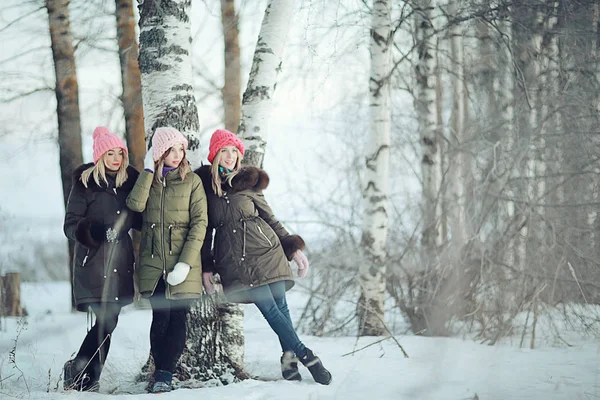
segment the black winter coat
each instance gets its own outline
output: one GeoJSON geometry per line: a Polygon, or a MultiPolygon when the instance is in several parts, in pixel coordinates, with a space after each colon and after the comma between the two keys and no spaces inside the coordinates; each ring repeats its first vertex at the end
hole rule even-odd
{"type": "Polygon", "coordinates": [[[127,168],[128,178],[120,188],[115,188],[115,178],[107,175],[108,185],[101,181],[101,186],[97,185],[91,175],[86,189],[81,180],[81,172],[94,165],[91,163],[82,165],[75,170],[73,176],[73,186],[69,196],[63,230],[68,239],[76,241],[73,262],[73,293],[78,311],[86,311],[88,304],[102,302],[118,302],[123,306],[133,301],[134,289],[133,283],[134,261],[133,245],[129,232],[130,228],[141,229],[141,214],[133,212],[126,207],[126,200],[136,181],[139,174],[131,165],[127,168]]]}

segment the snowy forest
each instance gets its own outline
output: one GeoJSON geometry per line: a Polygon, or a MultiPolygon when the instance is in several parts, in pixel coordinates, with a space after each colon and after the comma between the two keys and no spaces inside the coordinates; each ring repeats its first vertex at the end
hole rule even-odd
{"type": "MultiPolygon", "coordinates": [[[[276,341],[256,310],[207,295],[196,301],[187,316],[188,337],[176,376],[177,398],[355,398],[410,399],[600,398],[600,367],[597,342],[600,326],[600,0],[10,0],[0,4],[0,178],[0,276],[20,272],[22,317],[0,309],[0,394],[21,398],[55,398],[67,395],[60,384],[60,368],[84,333],[85,314],[73,312],[71,293],[73,245],[63,234],[62,225],[74,170],[92,157],[92,130],[102,124],[123,137],[128,147],[130,164],[140,171],[155,128],[170,125],[188,136],[188,156],[193,169],[206,163],[210,134],[219,127],[235,132],[247,147],[243,163],[266,169],[272,182],[265,194],[278,217],[290,232],[303,234],[311,270],[306,278],[298,280],[289,301],[296,329],[319,344],[335,376],[331,387],[318,387],[307,376],[301,384],[277,381],[279,352],[266,356],[260,340],[276,341]],[[71,329],[68,338],[53,328],[51,341],[46,333],[49,326],[71,329]]],[[[144,395],[152,363],[146,344],[112,352],[99,392],[106,395],[144,395]]],[[[139,299],[122,318],[113,342],[148,341],[148,303],[139,299]]]]}

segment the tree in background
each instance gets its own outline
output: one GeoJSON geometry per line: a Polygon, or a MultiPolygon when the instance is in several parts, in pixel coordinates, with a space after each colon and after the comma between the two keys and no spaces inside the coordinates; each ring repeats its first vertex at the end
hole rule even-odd
{"type": "MultiPolygon", "coordinates": [[[[56,80],[56,85],[55,89],[57,105],[59,159],[65,208],[72,185],[72,176],[74,169],[83,163],[82,150],[78,85],[74,55],[73,37],[71,31],[69,13],[69,0],[46,0],[45,4],[48,12],[49,27],[56,80]]],[[[69,265],[70,275],[72,279],[72,272],[70,266],[73,258],[74,244],[69,240],[69,265]]],[[[72,305],[74,308],[74,300],[72,295],[72,305]]]]}
{"type": "Polygon", "coordinates": [[[121,78],[123,91],[121,99],[124,111],[127,143],[130,163],[140,172],[143,168],[143,161],[146,151],[144,128],[144,119],[141,88],[141,76],[138,61],[139,52],[135,27],[136,22],[134,18],[132,0],[115,0],[115,12],[117,24],[117,36],[119,51],[119,57],[121,69],[121,78]]]}
{"type": "Polygon", "coordinates": [[[221,18],[223,30],[224,42],[224,63],[225,67],[224,80],[224,85],[222,89],[222,94],[224,106],[224,124],[226,129],[232,132],[236,132],[238,128],[241,114],[241,77],[240,56],[239,37],[238,18],[235,8],[234,0],[221,0],[221,18]]]}
{"type": "Polygon", "coordinates": [[[269,0],[266,8],[254,54],[249,80],[242,101],[242,116],[237,134],[242,138],[246,147],[244,162],[247,165],[262,167],[267,140],[268,122],[271,111],[271,104],[277,82],[277,77],[281,68],[283,52],[292,19],[293,1],[289,0],[269,0]]]}
{"type": "Polygon", "coordinates": [[[386,243],[388,227],[388,191],[391,123],[390,74],[392,63],[392,56],[393,35],[391,23],[392,3],[388,0],[376,0],[373,5],[370,49],[371,57],[371,75],[369,79],[370,105],[370,132],[367,143],[366,154],[365,185],[363,190],[364,212],[362,226],[361,248],[364,253],[364,260],[359,261],[359,283],[361,292],[357,307],[357,314],[359,318],[358,331],[359,336],[380,336],[386,333],[384,309],[386,266],[386,243]]]}

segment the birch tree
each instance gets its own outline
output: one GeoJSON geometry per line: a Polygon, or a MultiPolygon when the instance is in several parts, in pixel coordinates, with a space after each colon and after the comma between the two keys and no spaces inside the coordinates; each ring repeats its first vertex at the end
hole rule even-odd
{"type": "Polygon", "coordinates": [[[370,44],[371,56],[371,72],[369,82],[371,120],[370,131],[366,153],[365,185],[363,191],[364,213],[362,227],[361,247],[365,255],[365,259],[359,263],[359,281],[361,292],[357,308],[359,323],[358,335],[363,336],[372,335],[377,337],[386,333],[384,314],[384,306],[386,266],[386,243],[388,227],[388,191],[391,115],[390,92],[391,50],[393,43],[391,20],[391,11],[392,5],[390,0],[375,0],[372,10],[372,24],[370,44]]]}
{"type": "Polygon", "coordinates": [[[422,283],[418,301],[413,310],[411,323],[415,332],[424,331],[428,334],[435,334],[433,326],[426,316],[431,310],[424,310],[430,306],[427,292],[433,278],[435,281],[438,248],[440,244],[440,237],[438,216],[438,200],[441,184],[440,167],[441,159],[438,142],[438,134],[436,128],[436,114],[435,53],[433,14],[436,4],[436,0],[418,0],[413,5],[415,24],[415,38],[418,57],[415,69],[416,81],[416,106],[422,155],[421,164],[422,186],[422,196],[421,203],[422,223],[420,255],[422,283]]]}
{"type": "MultiPolygon", "coordinates": [[[[70,25],[69,6],[69,0],[46,0],[45,4],[48,12],[49,28],[56,81],[55,91],[57,103],[59,158],[64,202],[65,208],[72,185],[72,174],[75,168],[83,163],[82,150],[78,85],[74,55],[73,38],[70,25]]],[[[73,259],[74,243],[69,240],[69,265],[73,259]]],[[[69,266],[70,278],[73,272],[69,266]]],[[[74,300],[72,296],[72,305],[74,308],[74,300]]]]}
{"type": "Polygon", "coordinates": [[[268,122],[271,111],[271,105],[279,72],[281,68],[283,53],[291,21],[294,2],[290,0],[269,0],[266,8],[254,54],[249,80],[242,101],[242,115],[237,134],[243,139],[246,149],[244,164],[261,167],[263,162],[267,142],[268,122]]]}
{"type": "Polygon", "coordinates": [[[224,124],[226,129],[232,132],[237,131],[239,125],[241,109],[241,77],[240,56],[238,18],[236,14],[234,0],[221,0],[221,19],[223,28],[224,40],[224,63],[225,67],[224,84],[222,92],[224,107],[224,124]]]}
{"type": "MultiPolygon", "coordinates": [[[[141,72],[146,135],[149,140],[157,127],[166,126],[175,127],[188,137],[189,143],[188,157],[197,159],[199,120],[193,90],[192,67],[190,53],[190,10],[191,0],[174,0],[158,2],[152,0],[140,1],[140,45],[139,64],[141,72]]],[[[195,386],[194,380],[203,381],[212,379],[225,384],[242,377],[241,364],[243,357],[243,333],[241,329],[243,318],[241,313],[226,313],[227,308],[219,308],[213,299],[206,296],[193,303],[188,314],[187,322],[188,330],[185,348],[175,375],[182,386],[195,386]]],[[[143,371],[151,372],[153,368],[151,359],[143,371]]]]}
{"type": "Polygon", "coordinates": [[[192,158],[197,158],[199,143],[199,125],[198,114],[193,91],[193,83],[190,36],[190,14],[191,0],[170,0],[166,1],[138,0],[140,13],[140,43],[139,66],[141,72],[142,92],[146,141],[150,140],[156,128],[163,126],[173,126],[187,136],[189,143],[187,155],[192,158]]]}
{"type": "Polygon", "coordinates": [[[146,150],[143,108],[141,90],[141,76],[138,61],[139,51],[136,34],[132,0],[115,0],[116,9],[117,35],[121,72],[122,90],[123,88],[122,98],[125,120],[127,145],[129,150],[129,161],[140,172],[143,168],[143,161],[146,150]]]}
{"type": "MultiPolygon", "coordinates": [[[[459,253],[468,238],[467,227],[469,223],[466,217],[466,186],[471,180],[469,173],[470,162],[465,144],[467,140],[465,129],[465,90],[464,67],[463,32],[459,23],[453,23],[450,28],[449,32],[451,48],[452,84],[452,99],[453,109],[449,142],[451,147],[450,174],[450,186],[452,202],[450,216],[452,239],[452,247],[459,253]]],[[[459,19],[459,6],[460,0],[451,0],[448,4],[448,14],[450,18],[459,19]]]]}

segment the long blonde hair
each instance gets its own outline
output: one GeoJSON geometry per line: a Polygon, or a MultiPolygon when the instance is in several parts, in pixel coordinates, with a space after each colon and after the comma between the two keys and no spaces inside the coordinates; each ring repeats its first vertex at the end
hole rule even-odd
{"type": "MultiPolygon", "coordinates": [[[[88,183],[91,176],[99,187],[101,186],[101,179],[108,186],[108,182],[106,176],[106,167],[104,162],[107,152],[101,156],[101,157],[96,164],[83,171],[80,178],[85,188],[88,188],[88,183]]],[[[128,154],[123,151],[123,161],[116,173],[115,186],[118,188],[124,184],[128,177],[127,170],[129,163],[128,154]]]]}
{"type": "MultiPolygon", "coordinates": [[[[159,160],[155,162],[155,174],[154,181],[161,184],[161,179],[163,179],[163,169],[165,164],[165,160],[169,153],[171,149],[169,148],[159,159],[159,160]]],[[[177,168],[176,168],[182,180],[185,180],[187,173],[191,171],[187,157],[187,151],[188,150],[184,149],[184,156],[181,161],[177,168]]]]}
{"type": "MultiPolygon", "coordinates": [[[[219,150],[214,158],[210,168],[212,177],[212,186],[215,193],[218,197],[223,197],[222,183],[221,176],[219,172],[219,162],[222,154],[219,150]]],[[[238,156],[233,171],[227,175],[225,181],[231,188],[232,184],[231,183],[233,178],[238,174],[241,168],[241,162],[243,157],[238,151],[238,156]]]]}

